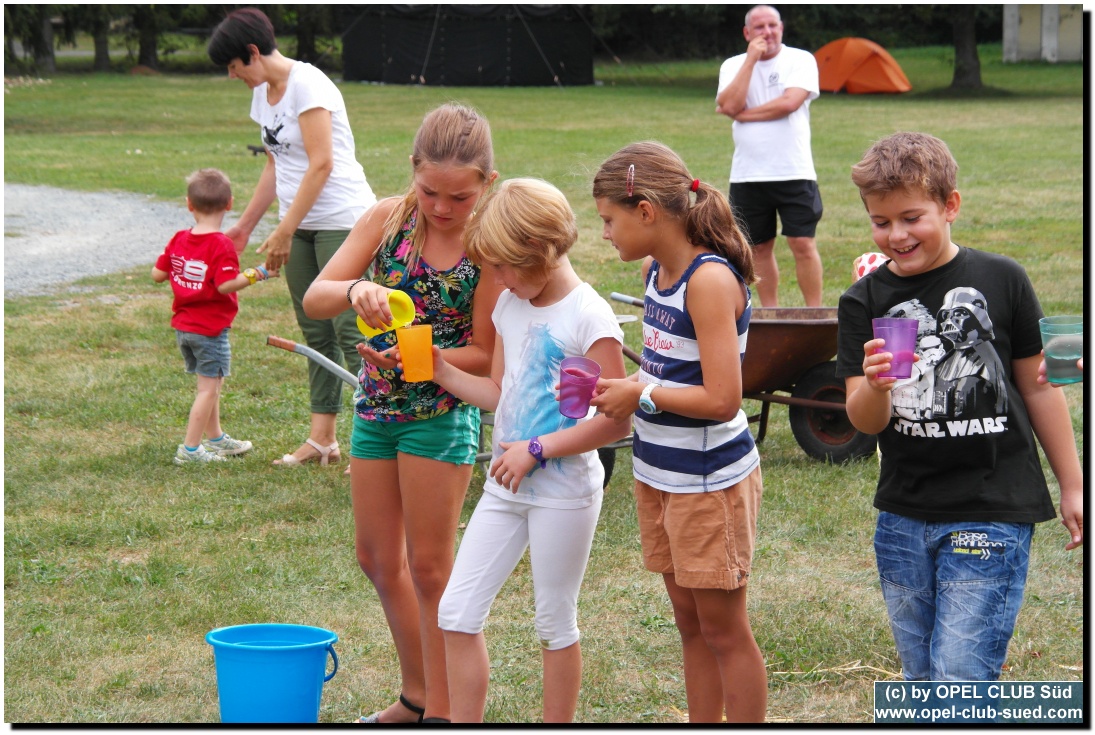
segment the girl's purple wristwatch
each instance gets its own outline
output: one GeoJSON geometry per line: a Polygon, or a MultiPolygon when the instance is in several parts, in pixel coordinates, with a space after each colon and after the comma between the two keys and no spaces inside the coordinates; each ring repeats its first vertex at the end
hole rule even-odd
{"type": "Polygon", "coordinates": [[[528,452],[533,455],[535,459],[539,461],[541,469],[546,468],[546,461],[543,456],[543,449],[538,436],[533,436],[528,443],[528,452]]]}

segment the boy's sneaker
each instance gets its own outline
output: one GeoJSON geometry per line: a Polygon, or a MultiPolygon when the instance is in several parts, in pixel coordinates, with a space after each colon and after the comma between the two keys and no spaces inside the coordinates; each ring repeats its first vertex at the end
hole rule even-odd
{"type": "Polygon", "coordinates": [[[221,457],[243,454],[253,449],[250,441],[234,439],[225,433],[219,440],[207,440],[202,443],[205,449],[221,457]]]}
{"type": "Polygon", "coordinates": [[[195,451],[190,452],[183,444],[179,444],[173,463],[180,465],[184,465],[194,463],[206,463],[222,461],[227,461],[225,458],[213,452],[206,450],[204,446],[199,446],[195,451]]]}

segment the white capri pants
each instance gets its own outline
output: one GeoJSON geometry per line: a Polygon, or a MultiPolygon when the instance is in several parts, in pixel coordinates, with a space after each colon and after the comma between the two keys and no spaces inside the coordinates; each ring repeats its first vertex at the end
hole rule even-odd
{"type": "Polygon", "coordinates": [[[577,601],[603,499],[603,492],[598,491],[590,506],[573,509],[549,508],[511,501],[484,491],[463,535],[448,584],[439,604],[438,620],[441,630],[471,634],[482,632],[492,604],[502,586],[529,547],[535,599],[535,627],[543,648],[550,650],[566,648],[579,640],[577,621],[577,601]]]}

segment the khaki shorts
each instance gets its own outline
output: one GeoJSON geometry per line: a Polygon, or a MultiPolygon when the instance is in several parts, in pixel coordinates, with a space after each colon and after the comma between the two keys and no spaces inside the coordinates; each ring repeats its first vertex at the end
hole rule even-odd
{"type": "Polygon", "coordinates": [[[745,585],[749,575],[755,543],[757,514],[763,492],[760,466],[740,482],[724,490],[704,493],[671,493],[655,489],[641,482],[634,485],[644,564],[650,571],[675,575],[675,583],[686,588],[734,590],[745,585]]]}

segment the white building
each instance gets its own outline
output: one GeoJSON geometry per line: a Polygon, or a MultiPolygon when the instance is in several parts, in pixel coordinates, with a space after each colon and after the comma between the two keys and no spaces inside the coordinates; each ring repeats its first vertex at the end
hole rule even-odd
{"type": "Polygon", "coordinates": [[[1083,6],[1079,4],[1065,4],[1028,5],[1004,4],[1003,9],[1003,61],[1010,62],[1039,60],[1052,63],[1083,61],[1083,6]]]}

